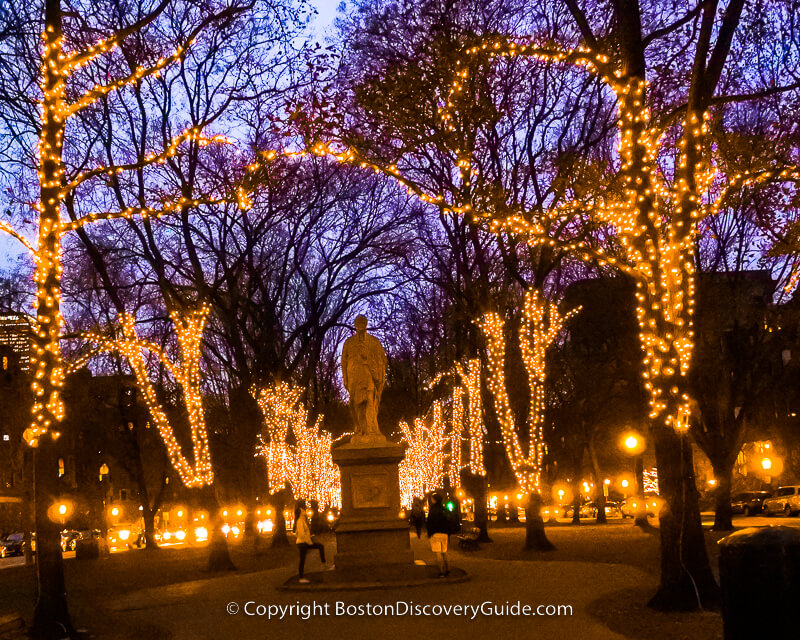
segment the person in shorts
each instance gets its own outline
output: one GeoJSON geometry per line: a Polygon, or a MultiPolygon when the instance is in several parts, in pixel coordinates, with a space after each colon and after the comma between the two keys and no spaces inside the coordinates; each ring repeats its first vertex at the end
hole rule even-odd
{"type": "Polygon", "coordinates": [[[434,492],[430,497],[430,506],[428,515],[426,521],[426,530],[430,541],[431,549],[436,555],[439,568],[439,577],[442,578],[450,574],[447,558],[447,554],[449,535],[451,525],[445,512],[442,495],[434,492]]]}

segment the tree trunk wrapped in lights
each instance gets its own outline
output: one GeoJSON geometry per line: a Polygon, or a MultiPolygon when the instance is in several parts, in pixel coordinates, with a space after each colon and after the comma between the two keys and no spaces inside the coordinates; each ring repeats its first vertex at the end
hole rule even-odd
{"type": "Polygon", "coordinates": [[[202,394],[201,360],[202,356],[202,337],[211,308],[203,303],[196,309],[184,312],[173,311],[169,313],[175,332],[179,350],[179,362],[173,362],[160,346],[139,337],[136,330],[136,319],[128,313],[120,318],[122,337],[115,339],[108,339],[101,335],[86,333],[83,337],[97,344],[100,351],[115,350],[125,357],[134,374],[139,391],[144,399],[151,417],[165,445],[170,462],[185,487],[198,491],[203,503],[208,505],[211,519],[209,570],[226,570],[234,568],[228,552],[227,543],[223,534],[219,505],[214,492],[214,478],[202,394]],[[156,389],[150,378],[150,367],[144,351],[154,354],[179,386],[188,417],[192,446],[192,462],[185,456],[156,389]]]}
{"type": "Polygon", "coordinates": [[[266,424],[266,434],[262,435],[256,454],[265,458],[267,464],[268,484],[271,495],[283,490],[288,483],[295,498],[315,501],[321,507],[341,508],[341,479],[338,467],[333,463],[332,454],[333,437],[330,433],[322,429],[322,415],[314,424],[310,422],[308,412],[300,401],[302,389],[293,387],[284,381],[263,389],[255,394],[266,424]],[[290,445],[287,441],[291,429],[296,444],[290,445]]]}
{"type": "MultiPolygon", "coordinates": [[[[37,244],[33,244],[7,222],[0,222],[0,229],[19,240],[33,256],[35,265],[36,300],[34,304],[36,313],[31,349],[32,389],[34,398],[31,424],[23,436],[30,447],[40,447],[40,453],[35,458],[37,477],[35,499],[37,503],[37,569],[39,598],[34,616],[34,633],[43,636],[72,633],[66,602],[58,531],[47,522],[44,514],[56,496],[57,457],[52,450],[64,410],[62,398],[64,367],[60,345],[63,320],[61,313],[62,242],[64,234],[97,220],[153,216],[178,209],[193,201],[185,198],[144,208],[129,208],[118,211],[93,213],[69,222],[62,220],[62,204],[75,197],[76,189],[86,181],[157,163],[174,154],[185,141],[201,139],[199,130],[189,130],[177,137],[160,153],[150,155],[143,164],[100,167],[71,175],[63,154],[69,120],[101,99],[125,87],[153,76],[186,54],[183,46],[149,66],[141,66],[127,76],[87,89],[68,92],[68,83],[75,78],[82,79],[76,72],[118,47],[130,36],[140,33],[165,10],[170,0],[161,0],[152,12],[108,37],[86,47],[79,40],[72,50],[65,46],[61,0],[43,0],[44,27],[40,51],[41,59],[39,85],[41,96],[30,96],[41,104],[38,150],[38,176],[40,199],[32,208],[38,213],[37,244]]],[[[213,21],[237,15],[242,9],[230,7],[205,19],[186,39],[187,46],[213,21]]]]}
{"type": "Polygon", "coordinates": [[[455,386],[452,391],[450,442],[450,454],[448,460],[448,476],[451,487],[456,488],[461,486],[460,474],[462,467],[462,437],[464,414],[464,406],[463,399],[464,389],[459,386],[455,386]]]}
{"type": "Polygon", "coordinates": [[[528,441],[528,451],[526,455],[515,426],[517,422],[508,397],[505,375],[506,349],[505,323],[498,313],[490,312],[483,316],[480,325],[486,337],[490,375],[489,385],[494,397],[495,410],[501,429],[508,459],[520,488],[528,497],[528,506],[526,512],[526,549],[550,550],[554,548],[545,535],[543,522],[540,514],[541,502],[543,460],[546,450],[543,433],[545,413],[545,358],[547,349],[557,337],[564,324],[578,310],[572,310],[562,317],[555,306],[546,301],[536,289],[529,289],[525,296],[520,333],[520,346],[529,384],[530,404],[527,419],[528,441]]]}
{"type": "Polygon", "coordinates": [[[446,471],[445,466],[445,448],[449,440],[440,402],[435,401],[432,406],[430,420],[415,418],[413,429],[404,421],[400,421],[400,428],[403,435],[403,440],[407,445],[405,457],[399,466],[401,505],[405,508],[410,508],[415,497],[423,497],[429,492],[442,487],[446,471]]]}

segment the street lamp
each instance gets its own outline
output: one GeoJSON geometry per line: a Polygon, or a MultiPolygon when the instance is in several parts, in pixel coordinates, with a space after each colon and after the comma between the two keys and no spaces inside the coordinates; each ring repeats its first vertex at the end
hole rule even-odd
{"type": "Polygon", "coordinates": [[[637,507],[635,514],[634,524],[640,526],[648,526],[646,502],[644,495],[644,483],[643,454],[646,444],[644,438],[637,431],[630,431],[622,435],[622,448],[630,455],[634,457],[634,476],[636,484],[637,507]]]}
{"type": "Polygon", "coordinates": [[[99,480],[101,496],[101,529],[100,552],[104,554],[108,553],[108,545],[107,541],[108,531],[107,509],[108,483],[110,472],[109,466],[104,462],[99,468],[99,480]]]}

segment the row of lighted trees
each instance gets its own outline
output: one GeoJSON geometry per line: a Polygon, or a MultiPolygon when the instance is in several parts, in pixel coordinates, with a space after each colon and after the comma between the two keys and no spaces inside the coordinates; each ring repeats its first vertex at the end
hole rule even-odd
{"type": "MultiPolygon", "coordinates": [[[[707,2],[678,24],[643,35],[642,5],[632,1],[613,5],[614,21],[594,25],[574,2],[566,2],[576,27],[555,40],[546,36],[521,42],[505,37],[483,38],[480,32],[441,65],[450,69],[445,83],[438,88],[441,156],[454,161],[442,174],[460,176],[446,189],[416,180],[418,165],[404,164],[404,155],[414,151],[413,141],[391,159],[362,141],[341,134],[340,145],[312,142],[310,151],[378,170],[396,179],[444,215],[465,215],[472,225],[487,225],[500,236],[520,239],[539,251],[559,251],[632,276],[636,283],[644,384],[650,400],[652,430],[663,488],[669,507],[662,521],[662,586],[658,601],[666,606],[684,606],[715,601],[716,590],[704,550],[695,490],[683,469],[693,468],[685,433],[692,419],[686,381],[692,356],[695,253],[700,223],[724,210],[727,200],[753,182],[785,184],[797,178],[796,167],[771,160],[743,168],[718,161],[711,133],[717,91],[745,3],[732,1],[715,29],[717,4],[707,2]],[[569,187],[533,208],[520,199],[503,173],[503,162],[486,161],[482,146],[493,137],[481,134],[480,111],[503,115],[494,105],[482,104],[484,80],[509,60],[549,68],[576,67],[596,80],[616,106],[617,149],[593,169],[601,178],[593,181],[582,172],[569,187]],[[666,108],[649,92],[647,47],[698,16],[701,24],[693,42],[697,50],[683,103],[666,108]]],[[[73,212],[83,186],[163,162],[183,146],[204,143],[200,130],[189,129],[135,163],[75,168],[66,164],[63,153],[68,124],[99,100],[156,75],[183,58],[202,28],[232,19],[244,8],[237,5],[208,15],[172,54],[101,84],[87,84],[83,73],[151,23],[169,5],[166,0],[129,27],[91,46],[81,39],[65,44],[62,34],[63,12],[59,0],[46,0],[42,48],[38,239],[34,244],[7,223],[2,226],[32,252],[36,262],[37,310],[33,365],[35,406],[27,441],[37,448],[37,505],[52,502],[53,431],[63,415],[60,393],[65,367],[61,357],[61,245],[66,233],[81,232],[98,220],[146,218],[167,214],[185,216],[199,204],[225,201],[249,207],[251,198],[242,188],[183,190],[178,196],[61,219],[63,210],[73,212]]],[[[121,338],[97,337],[98,348],[115,348],[128,359],[179,475],[187,485],[201,488],[213,483],[199,385],[199,346],[207,312],[201,303],[167,301],[180,349],[180,364],[161,356],[162,350],[138,340],[132,317],[120,316],[121,338]],[[175,445],[171,427],[149,384],[142,348],[156,355],[182,388],[192,434],[192,461],[175,445]]],[[[501,316],[485,316],[481,325],[486,336],[490,382],[509,459],[520,483],[535,497],[542,481],[541,399],[545,368],[539,357],[561,321],[533,289],[525,303],[525,321],[533,322],[521,344],[531,389],[530,436],[526,451],[515,432],[503,382],[504,330],[501,316]]],[[[56,527],[48,525],[45,512],[37,506],[39,571],[51,577],[40,584],[37,624],[68,626],[56,527]]],[[[284,155],[266,152],[258,160],[265,165],[284,155]]]]}
{"type": "MultiPolygon", "coordinates": [[[[594,3],[586,10],[571,0],[563,0],[564,18],[532,24],[529,37],[519,39],[465,31],[461,48],[435,49],[449,35],[445,33],[420,54],[434,57],[434,78],[443,81],[434,87],[440,124],[428,120],[424,132],[409,127],[401,144],[385,143],[392,118],[403,118],[414,90],[410,85],[395,104],[386,96],[371,101],[358,92],[354,99],[370,119],[372,138],[356,125],[349,134],[320,126],[329,142],[316,144],[315,150],[382,171],[447,215],[459,215],[502,236],[518,239],[543,254],[556,252],[583,260],[604,271],[620,271],[635,281],[643,386],[649,399],[651,436],[655,446],[662,494],[668,505],[661,519],[661,587],[652,601],[653,606],[685,608],[713,605],[719,596],[704,546],[688,433],[694,417],[688,381],[694,344],[695,260],[703,224],[722,213],[746,190],[773,185],[789,187],[800,175],[790,153],[776,153],[777,146],[761,157],[721,154],[723,138],[740,134],[729,130],[724,106],[796,89],[796,83],[766,88],[747,84],[753,76],[741,68],[753,46],[746,33],[737,41],[738,29],[749,19],[743,0],[732,1],[723,9],[715,3],[703,3],[655,28],[650,5],[642,2],[594,3]],[[578,79],[570,87],[592,86],[615,111],[616,149],[609,151],[601,134],[594,145],[567,150],[578,159],[545,198],[530,204],[518,182],[530,165],[520,172],[506,160],[528,132],[514,130],[515,104],[511,99],[492,102],[492,88],[508,77],[534,78],[541,68],[578,79]],[[650,52],[655,45],[670,50],[671,38],[676,40],[676,59],[685,55],[689,73],[651,91],[650,78],[663,68],[650,52]],[[431,183],[430,174],[460,175],[460,179],[431,183]],[[508,130],[509,147],[492,146],[508,130]],[[687,46],[681,28],[694,21],[687,46]]],[[[536,383],[532,384],[532,449],[523,452],[504,425],[501,377],[491,375],[503,432],[517,476],[525,487],[537,487],[541,459],[536,440],[536,383]]],[[[788,218],[768,231],[790,230],[776,250],[796,255],[794,226],[788,218]]],[[[500,372],[499,329],[489,325],[489,359],[500,372]]],[[[392,59],[384,70],[404,78],[403,65],[392,59]]],[[[777,9],[771,16],[778,23],[784,15],[777,9]]],[[[347,130],[346,118],[337,122],[347,130]]]]}

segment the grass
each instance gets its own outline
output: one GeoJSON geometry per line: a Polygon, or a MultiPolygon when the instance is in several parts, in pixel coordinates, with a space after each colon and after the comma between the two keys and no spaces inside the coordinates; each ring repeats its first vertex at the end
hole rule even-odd
{"type": "MultiPolygon", "coordinates": [[[[647,534],[627,521],[613,521],[606,525],[582,524],[577,526],[566,524],[547,525],[546,530],[547,536],[557,549],[551,552],[523,551],[524,525],[489,528],[489,533],[495,542],[482,545],[479,556],[501,560],[584,562],[629,565],[646,572],[651,578],[651,584],[605,595],[591,603],[589,613],[618,634],[637,640],[651,640],[656,637],[660,640],[722,640],[722,620],[719,612],[664,613],[650,609],[646,604],[657,588],[660,565],[659,535],[657,528],[647,534]]],[[[728,534],[708,531],[705,536],[707,550],[713,568],[717,567],[719,552],[717,541],[728,534]]]]}
{"type": "MultiPolygon", "coordinates": [[[[522,551],[524,536],[524,525],[495,527],[490,527],[489,533],[495,542],[481,546],[481,556],[496,559],[523,560],[573,561],[630,565],[657,576],[660,570],[660,554],[658,529],[654,529],[649,533],[643,532],[629,520],[616,520],[604,525],[583,523],[579,525],[559,524],[547,525],[546,532],[548,539],[556,546],[556,550],[548,552],[532,551],[522,551]]],[[[712,565],[716,568],[719,551],[717,541],[728,534],[708,531],[706,535],[706,546],[712,565]]]]}
{"type": "MultiPolygon", "coordinates": [[[[136,550],[114,554],[98,560],[85,560],[69,559],[64,562],[65,580],[70,608],[76,621],[81,619],[81,610],[85,607],[93,608],[102,600],[142,589],[210,578],[216,575],[205,571],[208,553],[206,548],[181,547],[177,548],[162,548],[155,552],[136,550]]],[[[0,615],[17,614],[28,620],[32,618],[36,589],[35,567],[18,566],[0,570],[0,615]]],[[[243,545],[231,545],[230,554],[240,574],[279,567],[296,559],[293,546],[273,551],[266,542],[258,553],[243,545]]]]}

